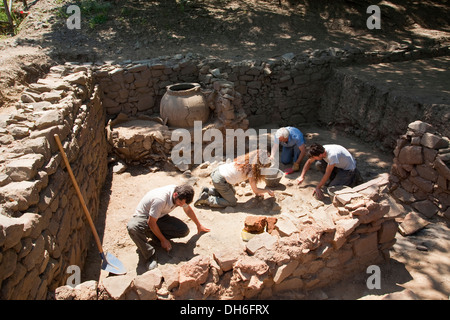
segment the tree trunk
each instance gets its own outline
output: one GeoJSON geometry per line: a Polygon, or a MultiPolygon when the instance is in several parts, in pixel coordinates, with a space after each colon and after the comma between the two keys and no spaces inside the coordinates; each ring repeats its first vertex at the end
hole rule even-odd
{"type": "Polygon", "coordinates": [[[3,0],[4,7],[6,14],[7,15],[11,30],[11,31],[14,30],[14,25],[13,20],[9,11],[8,5],[7,2],[8,2],[7,0],[3,0]]]}

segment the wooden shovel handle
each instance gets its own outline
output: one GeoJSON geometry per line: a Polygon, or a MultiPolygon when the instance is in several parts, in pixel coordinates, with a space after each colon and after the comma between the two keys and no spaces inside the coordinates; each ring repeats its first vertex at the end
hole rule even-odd
{"type": "Polygon", "coordinates": [[[67,157],[64,150],[59,137],[58,134],[53,134],[64,161],[68,172],[79,199],[81,203],[82,207],[88,221],[96,242],[96,243],[101,255],[103,255],[103,252],[100,240],[94,224],[85,202],[73,173],[67,157]]]}

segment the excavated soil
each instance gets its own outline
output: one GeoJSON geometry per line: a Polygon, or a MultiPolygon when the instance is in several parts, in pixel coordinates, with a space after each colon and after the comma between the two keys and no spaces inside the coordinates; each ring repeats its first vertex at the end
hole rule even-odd
{"type": "MultiPolygon", "coordinates": [[[[427,0],[423,1],[394,0],[377,2],[381,9],[382,30],[368,30],[366,26],[367,15],[366,10],[372,1],[286,1],[258,0],[148,1],[134,0],[96,1],[100,4],[108,3],[103,11],[95,7],[85,8],[82,12],[81,29],[69,30],[66,25],[68,14],[64,11],[72,1],[37,0],[30,3],[29,13],[16,36],[1,38],[0,43],[0,112],[8,112],[26,85],[35,81],[46,73],[52,65],[69,61],[103,63],[107,61],[139,60],[160,56],[191,52],[229,60],[266,59],[292,52],[297,53],[332,47],[347,48],[356,47],[370,51],[388,51],[407,46],[426,48],[449,43],[450,35],[448,1],[427,0]]],[[[397,293],[406,288],[412,291],[421,299],[448,299],[450,291],[450,239],[447,222],[436,216],[430,225],[410,237],[398,236],[389,262],[381,266],[382,281],[380,290],[369,290],[366,285],[367,273],[356,274],[334,286],[312,292],[290,292],[275,299],[378,299],[387,293],[397,293]]],[[[249,214],[276,214],[275,203],[283,210],[312,210],[321,204],[312,197],[312,187],[321,176],[312,169],[301,187],[292,183],[297,174],[283,178],[274,198],[266,198],[258,201],[246,193],[250,189],[249,185],[238,187],[239,205],[232,210],[195,209],[200,220],[212,231],[198,236],[193,224],[179,208],[173,213],[188,223],[192,232],[186,238],[174,240],[174,248],[170,254],[157,250],[159,265],[181,263],[196,255],[210,252],[224,246],[244,246],[240,236],[245,216],[249,214]]],[[[153,168],[131,167],[121,174],[112,174],[112,167],[103,191],[100,216],[97,224],[105,249],[117,255],[124,263],[130,276],[144,272],[134,246],[126,231],[126,224],[140,199],[149,189],[171,183],[179,183],[190,178],[178,172],[170,170],[153,172],[153,168]]],[[[311,126],[299,127],[307,137],[307,142],[338,143],[348,147],[354,154],[365,180],[389,170],[393,156],[379,151],[355,139],[337,132],[311,126]]],[[[434,66],[431,60],[422,60],[414,81],[404,88],[403,95],[415,91],[414,86],[418,81],[430,96],[439,96],[443,80],[425,76],[434,66]]],[[[82,280],[98,280],[106,276],[100,269],[98,253],[94,245],[88,256],[82,280]]],[[[198,170],[193,170],[191,182],[198,178],[194,186],[197,195],[202,186],[210,184],[209,177],[198,177],[198,170]]],[[[362,75],[367,74],[361,69],[355,70],[362,75]]],[[[382,76],[389,76],[386,68],[382,76]]]]}

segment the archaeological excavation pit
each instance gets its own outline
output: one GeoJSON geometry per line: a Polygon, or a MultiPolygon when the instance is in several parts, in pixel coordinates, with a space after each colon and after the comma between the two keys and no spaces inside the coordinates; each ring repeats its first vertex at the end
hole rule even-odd
{"type": "Polygon", "coordinates": [[[449,216],[448,138],[448,92],[441,91],[442,101],[425,102],[427,97],[406,95],[364,79],[362,70],[351,70],[350,66],[370,69],[405,60],[421,65],[421,58],[433,58],[438,65],[448,63],[448,47],[425,51],[406,49],[402,52],[380,53],[357,50],[338,50],[334,48],[296,56],[290,54],[273,60],[232,62],[189,55],[101,65],[69,63],[52,67],[47,76],[28,86],[10,114],[2,114],[0,196],[2,213],[0,217],[2,258],[0,262],[1,299],[8,299],[88,299],[269,299],[287,292],[306,292],[333,284],[353,273],[364,272],[369,265],[379,265],[389,260],[389,250],[394,244],[398,226],[396,218],[408,211],[395,198],[419,213],[431,216],[449,216]],[[192,232],[185,238],[175,240],[172,253],[157,252],[159,267],[150,273],[142,270],[135,247],[127,235],[126,224],[141,197],[151,188],[184,182],[193,184],[197,196],[202,186],[210,184],[209,174],[217,162],[178,168],[170,160],[170,152],[177,142],[171,140],[172,128],[168,118],[160,115],[160,106],[169,85],[194,84],[203,97],[208,116],[203,119],[203,131],[212,128],[219,130],[259,128],[272,129],[287,125],[297,126],[306,136],[307,142],[338,143],[348,147],[355,155],[366,183],[321,202],[311,197],[311,187],[320,177],[320,173],[310,172],[308,184],[302,187],[294,185],[295,177],[282,177],[274,198],[254,198],[247,183],[236,186],[239,206],[217,210],[196,208],[197,216],[212,231],[198,236],[192,223],[178,208],[173,214],[187,222],[192,232]],[[117,255],[127,267],[127,275],[111,277],[100,270],[100,259],[81,207],[53,138],[55,133],[60,136],[88,208],[96,223],[105,249],[117,255]],[[260,222],[275,216],[277,221],[271,233],[265,232],[247,241],[242,240],[241,233],[248,216],[260,222]],[[79,266],[82,271],[82,284],[75,289],[66,285],[70,279],[69,266],[79,266]],[[339,134],[329,127],[343,129],[354,138],[339,134]],[[385,152],[373,150],[373,145],[385,152]]]}

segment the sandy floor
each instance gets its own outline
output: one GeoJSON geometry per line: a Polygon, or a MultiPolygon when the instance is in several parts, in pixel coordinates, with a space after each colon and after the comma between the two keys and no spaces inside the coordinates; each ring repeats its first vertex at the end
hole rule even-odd
{"type": "MultiPolygon", "coordinates": [[[[357,274],[342,282],[331,287],[310,292],[288,292],[273,299],[378,299],[386,294],[400,291],[407,287],[422,299],[447,299],[450,291],[450,257],[444,253],[450,251],[450,238],[447,226],[442,222],[437,221],[417,234],[407,238],[397,235],[398,241],[393,248],[391,261],[381,266],[382,284],[381,289],[369,290],[366,285],[368,273],[357,274]],[[424,244],[429,248],[426,252],[415,249],[418,244],[424,244]]],[[[157,259],[162,268],[166,264],[180,264],[199,254],[208,254],[225,247],[243,247],[244,243],[240,236],[246,215],[253,214],[276,215],[282,212],[301,210],[313,211],[322,204],[312,197],[313,187],[321,177],[321,173],[311,169],[303,185],[298,187],[294,182],[299,173],[283,177],[280,184],[275,190],[275,198],[266,196],[264,200],[255,199],[248,184],[236,187],[239,203],[237,207],[224,209],[194,208],[201,223],[212,230],[208,233],[198,235],[195,225],[179,207],[172,213],[187,223],[191,230],[187,237],[173,240],[173,250],[169,254],[158,248],[157,259]],[[278,204],[282,210],[276,210],[278,204]]],[[[131,167],[121,174],[112,174],[104,189],[99,220],[105,223],[97,223],[102,238],[104,250],[112,253],[121,260],[127,269],[130,276],[141,274],[147,271],[139,261],[135,246],[127,234],[126,225],[142,196],[150,189],[169,184],[177,184],[189,181],[189,177],[179,172],[168,172],[160,171],[153,173],[146,167],[131,167]]],[[[326,143],[340,143],[349,149],[355,156],[364,179],[368,180],[384,172],[389,172],[392,159],[391,154],[382,154],[371,147],[353,139],[315,127],[302,127],[301,129],[307,138],[307,145],[313,142],[326,143]]],[[[97,250],[93,245],[89,254],[82,280],[99,280],[108,275],[99,268],[100,261],[97,250]]],[[[209,169],[193,169],[191,182],[196,180],[194,187],[197,196],[202,186],[212,185],[209,177],[201,178],[199,174],[209,169]]],[[[324,203],[330,203],[330,199],[325,199],[324,203]]]]}

